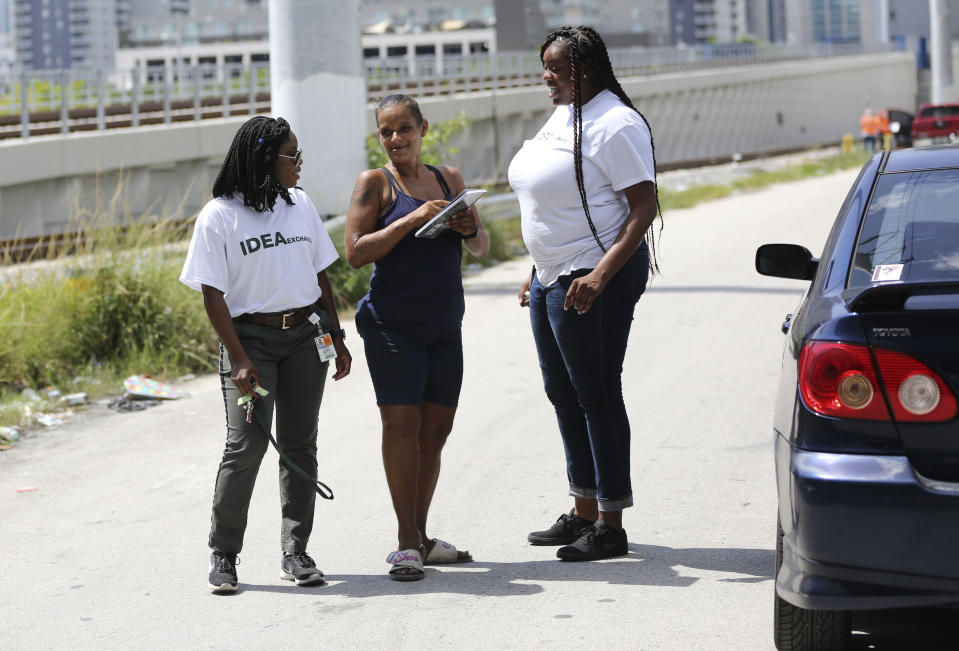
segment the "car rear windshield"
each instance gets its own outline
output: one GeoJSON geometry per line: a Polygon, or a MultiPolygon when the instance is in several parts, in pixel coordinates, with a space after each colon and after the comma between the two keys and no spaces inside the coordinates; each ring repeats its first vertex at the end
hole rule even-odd
{"type": "Polygon", "coordinates": [[[920,117],[937,117],[954,116],[959,115],[959,106],[932,106],[921,109],[920,117]]]}
{"type": "Polygon", "coordinates": [[[959,169],[935,170],[885,174],[880,177],[862,226],[848,283],[848,287],[861,287],[876,283],[894,281],[914,282],[959,280],[959,169]]]}

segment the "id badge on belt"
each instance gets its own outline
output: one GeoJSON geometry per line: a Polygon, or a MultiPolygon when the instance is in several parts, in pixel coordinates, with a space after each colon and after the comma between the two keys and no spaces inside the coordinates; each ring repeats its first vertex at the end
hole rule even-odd
{"type": "Polygon", "coordinates": [[[319,336],[315,337],[314,339],[321,362],[327,362],[335,359],[337,355],[334,347],[332,338],[330,334],[323,331],[319,324],[321,320],[314,312],[307,319],[318,328],[319,336]]]}

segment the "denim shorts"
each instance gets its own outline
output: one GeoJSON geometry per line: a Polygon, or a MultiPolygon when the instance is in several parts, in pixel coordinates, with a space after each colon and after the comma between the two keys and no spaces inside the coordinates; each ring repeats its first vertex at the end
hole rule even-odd
{"type": "Polygon", "coordinates": [[[419,405],[425,402],[450,407],[457,407],[462,382],[463,366],[461,328],[429,329],[397,329],[356,322],[356,328],[363,340],[366,358],[374,388],[377,405],[419,405]]]}

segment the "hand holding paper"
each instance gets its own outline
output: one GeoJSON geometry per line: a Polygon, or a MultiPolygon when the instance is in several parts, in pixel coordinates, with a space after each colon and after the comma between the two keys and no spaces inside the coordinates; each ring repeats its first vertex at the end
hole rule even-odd
{"type": "Polygon", "coordinates": [[[447,228],[446,223],[455,214],[468,209],[482,196],[486,193],[486,190],[476,189],[466,189],[456,197],[438,214],[416,231],[415,237],[420,238],[435,238],[447,228]]]}

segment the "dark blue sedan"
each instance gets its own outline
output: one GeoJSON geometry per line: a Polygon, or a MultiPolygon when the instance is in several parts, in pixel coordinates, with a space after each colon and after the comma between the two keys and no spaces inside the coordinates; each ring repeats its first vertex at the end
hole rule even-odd
{"type": "Polygon", "coordinates": [[[850,641],[850,610],[928,606],[959,602],[959,426],[956,397],[959,392],[959,145],[878,153],[864,167],[845,200],[818,260],[798,244],[766,244],[756,251],[756,267],[760,274],[812,281],[797,310],[782,323],[786,338],[774,420],[776,472],[779,497],[774,629],[777,649],[841,649],[850,641]]]}

